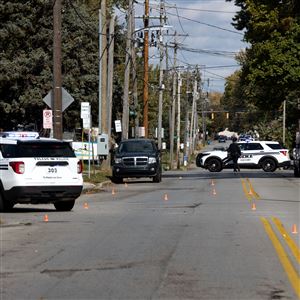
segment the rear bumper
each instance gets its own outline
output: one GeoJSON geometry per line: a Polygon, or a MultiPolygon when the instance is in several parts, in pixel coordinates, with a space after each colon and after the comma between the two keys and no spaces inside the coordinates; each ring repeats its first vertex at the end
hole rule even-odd
{"type": "Polygon", "coordinates": [[[79,185],[77,186],[30,186],[26,187],[22,186],[14,187],[8,191],[4,191],[4,197],[13,203],[53,203],[58,201],[69,200],[74,200],[80,196],[83,186],[79,185]]]}

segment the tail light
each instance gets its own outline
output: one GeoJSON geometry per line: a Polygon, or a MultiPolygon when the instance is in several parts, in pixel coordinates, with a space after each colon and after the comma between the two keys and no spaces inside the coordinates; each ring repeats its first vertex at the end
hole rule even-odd
{"type": "Polygon", "coordinates": [[[79,162],[78,160],[77,167],[77,173],[80,174],[82,173],[83,169],[83,165],[81,159],[79,162]]]}
{"type": "Polygon", "coordinates": [[[20,161],[13,161],[15,162],[10,162],[9,165],[11,166],[15,173],[20,174],[24,174],[25,170],[25,166],[24,162],[20,161]]]}
{"type": "Polygon", "coordinates": [[[285,150],[281,150],[280,153],[281,153],[285,156],[287,156],[287,152],[289,152],[285,150]]]}

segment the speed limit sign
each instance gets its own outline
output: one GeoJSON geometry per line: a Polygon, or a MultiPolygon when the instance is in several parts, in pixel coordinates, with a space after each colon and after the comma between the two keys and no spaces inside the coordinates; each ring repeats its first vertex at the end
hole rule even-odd
{"type": "Polygon", "coordinates": [[[43,128],[46,129],[52,129],[52,110],[43,110],[43,128]]]}

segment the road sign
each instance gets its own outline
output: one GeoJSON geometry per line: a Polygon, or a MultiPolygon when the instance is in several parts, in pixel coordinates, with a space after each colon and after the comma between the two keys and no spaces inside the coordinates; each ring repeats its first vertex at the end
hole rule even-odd
{"type": "MultiPolygon", "coordinates": [[[[63,87],[62,90],[62,113],[74,100],[74,99],[63,87]]],[[[53,93],[52,90],[43,98],[43,102],[47,104],[51,109],[52,107],[52,97],[53,93]]]]}
{"type": "Polygon", "coordinates": [[[86,129],[90,129],[91,127],[91,119],[89,118],[85,118],[81,119],[83,120],[83,128],[86,129]]]}
{"type": "Polygon", "coordinates": [[[43,110],[43,128],[46,129],[52,129],[52,110],[43,110]]]}
{"type": "Polygon", "coordinates": [[[121,120],[115,120],[115,128],[116,132],[122,132],[121,120]]]}
{"type": "Polygon", "coordinates": [[[81,105],[81,118],[84,119],[90,119],[91,114],[91,110],[90,103],[88,102],[82,102],[81,105]]]}

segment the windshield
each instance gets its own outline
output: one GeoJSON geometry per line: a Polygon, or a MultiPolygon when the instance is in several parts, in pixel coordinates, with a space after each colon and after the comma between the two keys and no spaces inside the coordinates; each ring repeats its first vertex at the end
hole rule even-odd
{"type": "Polygon", "coordinates": [[[153,143],[150,141],[130,141],[122,143],[121,144],[119,148],[119,153],[124,152],[128,153],[133,152],[144,152],[146,153],[155,151],[155,149],[153,143]]]}

